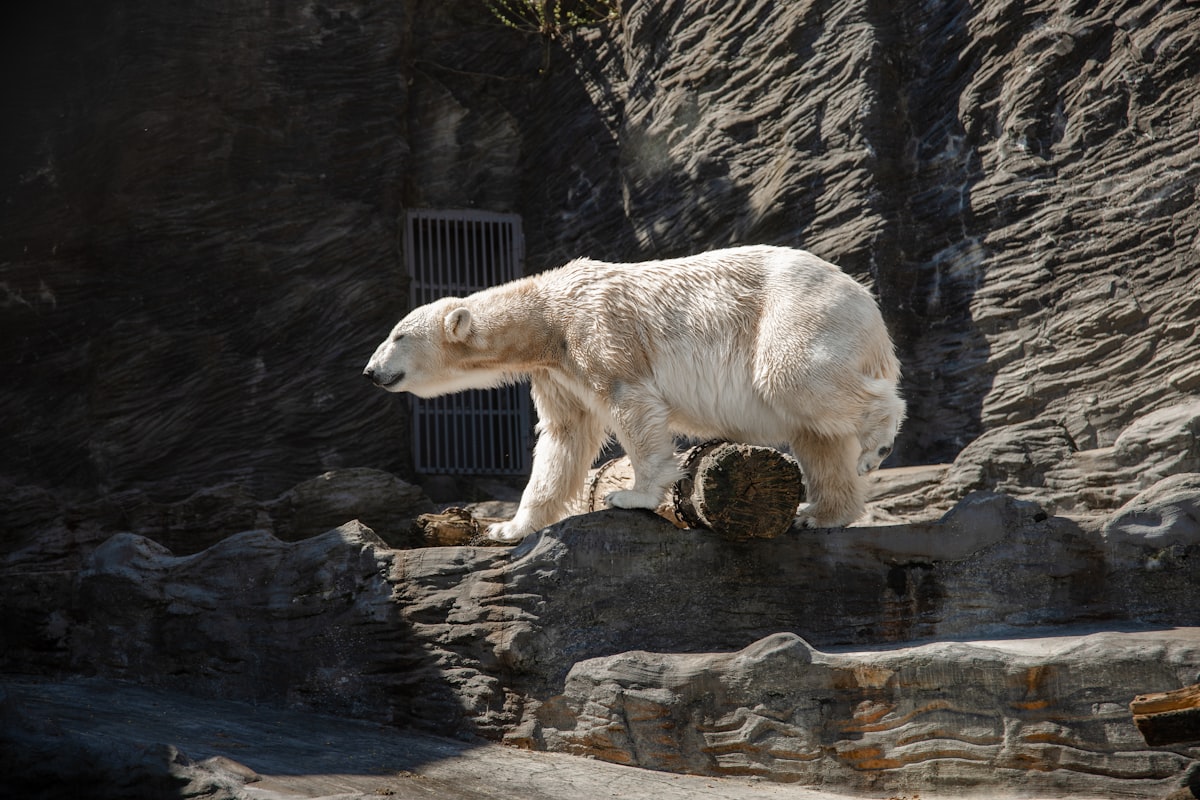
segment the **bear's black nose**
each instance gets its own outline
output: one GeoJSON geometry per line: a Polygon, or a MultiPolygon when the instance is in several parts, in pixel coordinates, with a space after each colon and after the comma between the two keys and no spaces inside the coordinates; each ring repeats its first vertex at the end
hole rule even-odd
{"type": "Polygon", "coordinates": [[[370,380],[374,383],[378,382],[376,378],[375,372],[372,367],[369,366],[363,370],[363,376],[370,380]]]}

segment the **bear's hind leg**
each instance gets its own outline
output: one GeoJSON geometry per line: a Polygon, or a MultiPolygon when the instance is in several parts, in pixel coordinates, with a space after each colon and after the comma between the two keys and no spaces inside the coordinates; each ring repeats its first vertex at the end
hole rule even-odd
{"type": "Polygon", "coordinates": [[[791,445],[803,471],[808,502],[799,515],[803,526],[817,528],[841,527],[849,524],[861,516],[865,509],[865,484],[858,472],[860,449],[858,437],[852,434],[831,436],[814,434],[806,431],[797,436],[791,445]]]}
{"type": "Polygon", "coordinates": [[[650,394],[628,389],[617,397],[618,404],[612,414],[616,435],[630,461],[634,474],[634,485],[631,489],[612,492],[605,499],[606,503],[615,508],[656,510],[663,502],[666,491],[682,474],[674,450],[674,443],[669,429],[667,407],[650,394]]]}

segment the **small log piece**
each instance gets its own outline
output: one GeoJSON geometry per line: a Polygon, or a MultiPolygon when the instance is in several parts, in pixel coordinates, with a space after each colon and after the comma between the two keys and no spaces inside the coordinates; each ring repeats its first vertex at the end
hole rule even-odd
{"type": "MultiPolygon", "coordinates": [[[[771,448],[721,442],[711,442],[690,448],[682,457],[683,478],[673,487],[670,499],[657,512],[681,528],[708,528],[729,539],[774,538],[790,528],[804,494],[800,468],[793,459],[771,448]]],[[[633,472],[627,457],[622,457],[603,464],[590,479],[585,511],[604,509],[604,498],[613,491],[633,486],[633,472]]]]}
{"type": "Polygon", "coordinates": [[[1200,741],[1200,683],[1175,690],[1139,695],[1130,704],[1134,723],[1149,746],[1157,746],[1200,741]]]}
{"type": "Polygon", "coordinates": [[[414,524],[427,546],[433,547],[446,546],[503,546],[503,543],[487,539],[485,535],[488,525],[503,520],[484,517],[474,517],[468,509],[457,507],[451,507],[442,512],[418,515],[414,524]]]}

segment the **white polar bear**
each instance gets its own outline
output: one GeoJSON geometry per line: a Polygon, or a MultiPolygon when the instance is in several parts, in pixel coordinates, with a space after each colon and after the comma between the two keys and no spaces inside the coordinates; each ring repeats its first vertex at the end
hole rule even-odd
{"type": "Polygon", "coordinates": [[[779,247],[747,246],[669,260],[624,264],[581,259],[547,272],[457,298],[444,298],[411,311],[371,356],[363,374],[383,389],[426,397],[529,379],[539,420],[531,474],[514,519],[489,528],[490,538],[511,542],[561,519],[585,483],[587,472],[609,434],[615,434],[630,459],[635,478],[633,489],[613,492],[606,500],[613,507],[656,509],[680,473],[673,435],[773,446],[789,445],[802,466],[809,502],[800,515],[808,527],[848,525],[864,512],[865,487],[862,475],[878,466],[890,451],[906,409],[897,387],[901,365],[872,294],[838,268],[807,252],[779,247]]]}

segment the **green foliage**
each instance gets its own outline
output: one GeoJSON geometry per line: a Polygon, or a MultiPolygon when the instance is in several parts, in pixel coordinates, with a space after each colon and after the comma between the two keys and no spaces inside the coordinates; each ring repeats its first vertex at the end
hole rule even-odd
{"type": "Polygon", "coordinates": [[[547,39],[555,38],[562,35],[564,31],[574,28],[590,26],[617,19],[619,15],[619,0],[483,0],[490,13],[506,26],[514,29],[538,34],[547,39]]]}

